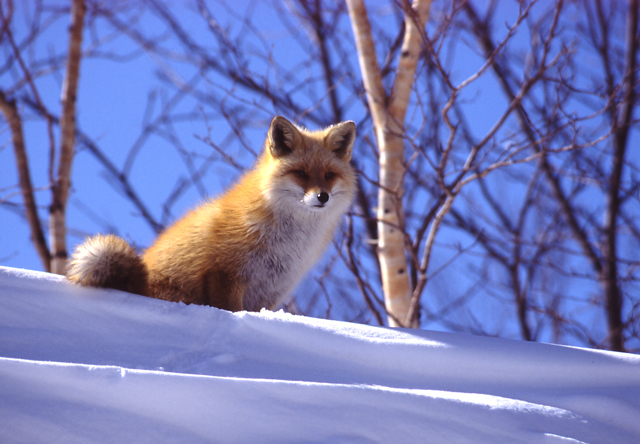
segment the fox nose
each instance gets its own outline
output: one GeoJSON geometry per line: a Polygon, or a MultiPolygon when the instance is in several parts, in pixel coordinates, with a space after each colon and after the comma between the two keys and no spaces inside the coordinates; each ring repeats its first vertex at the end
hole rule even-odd
{"type": "Polygon", "coordinates": [[[323,204],[327,203],[329,199],[329,194],[326,192],[321,192],[317,194],[317,198],[320,203],[323,204]]]}

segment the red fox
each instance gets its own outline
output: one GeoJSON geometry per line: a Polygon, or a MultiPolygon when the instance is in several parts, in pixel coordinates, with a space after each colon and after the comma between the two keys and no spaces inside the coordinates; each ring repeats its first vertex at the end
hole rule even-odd
{"type": "Polygon", "coordinates": [[[112,288],[161,299],[212,306],[232,311],[258,311],[263,308],[274,309],[291,294],[301,279],[324,251],[340,221],[352,202],[356,186],[356,177],[350,163],[356,128],[354,122],[346,121],[313,133],[301,128],[278,115],[272,121],[267,134],[264,150],[253,169],[246,173],[237,184],[217,199],[213,199],[190,212],[164,231],[144,254],[139,256],[125,240],[113,235],[96,235],[78,246],[68,264],[67,277],[71,281],[84,286],[112,288]]]}

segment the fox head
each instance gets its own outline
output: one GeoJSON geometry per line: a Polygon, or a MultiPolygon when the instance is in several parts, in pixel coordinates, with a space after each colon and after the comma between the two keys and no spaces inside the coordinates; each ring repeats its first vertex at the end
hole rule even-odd
{"type": "Polygon", "coordinates": [[[319,131],[312,132],[295,125],[283,117],[277,116],[272,120],[267,136],[263,158],[264,168],[269,171],[262,186],[268,199],[278,206],[283,205],[295,211],[298,207],[302,211],[325,211],[332,208],[343,213],[350,206],[355,190],[355,174],[349,162],[351,158],[356,126],[353,121],[345,121],[319,131]]]}

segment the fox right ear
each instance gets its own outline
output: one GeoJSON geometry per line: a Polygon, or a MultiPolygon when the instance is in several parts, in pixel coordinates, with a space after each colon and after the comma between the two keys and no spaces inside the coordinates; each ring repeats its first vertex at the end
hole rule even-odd
{"type": "Polygon", "coordinates": [[[272,121],[268,132],[267,143],[268,148],[274,157],[278,157],[285,156],[292,153],[296,146],[299,146],[301,142],[301,136],[297,127],[285,118],[281,116],[276,116],[272,121]]]}

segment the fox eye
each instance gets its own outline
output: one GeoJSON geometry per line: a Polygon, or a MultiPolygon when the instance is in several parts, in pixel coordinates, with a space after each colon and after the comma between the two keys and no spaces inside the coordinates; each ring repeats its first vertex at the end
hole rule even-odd
{"type": "Polygon", "coordinates": [[[294,170],[293,173],[297,176],[302,179],[307,179],[308,177],[308,176],[304,170],[294,170]]]}
{"type": "Polygon", "coordinates": [[[335,173],[331,172],[327,172],[325,175],[325,180],[329,180],[335,177],[335,173]]]}

